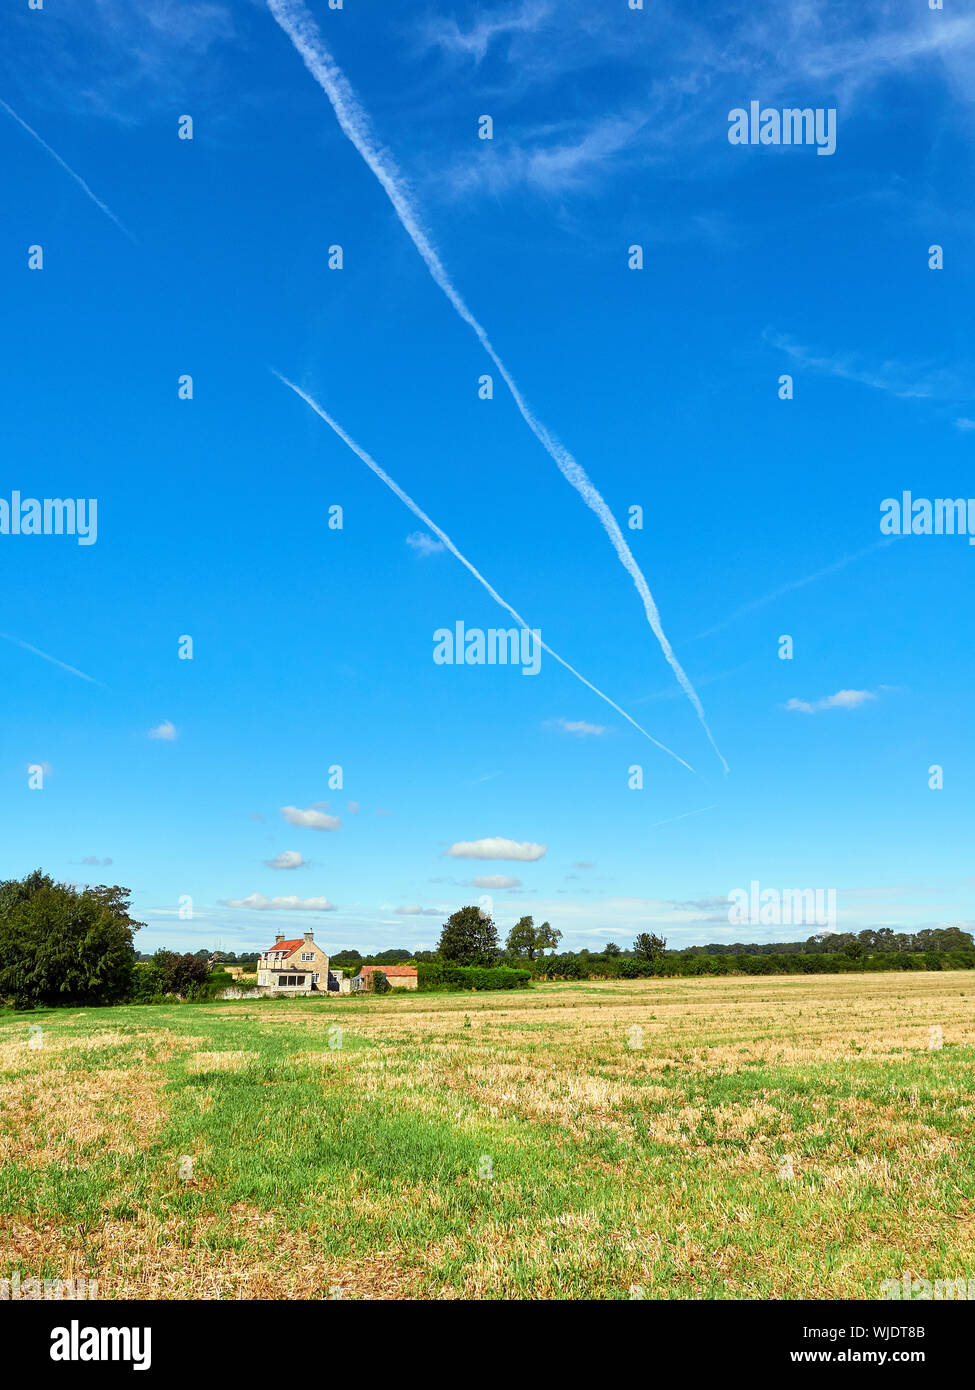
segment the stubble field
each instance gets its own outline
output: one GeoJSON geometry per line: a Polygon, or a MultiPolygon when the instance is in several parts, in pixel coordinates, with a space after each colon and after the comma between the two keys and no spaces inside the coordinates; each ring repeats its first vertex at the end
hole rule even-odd
{"type": "Polygon", "coordinates": [[[975,971],[899,974],[542,984],[524,993],[248,1002],[0,1014],[0,1276],[98,1279],[98,1298],[648,1299],[879,1298],[885,1279],[975,1277],[975,971]]]}

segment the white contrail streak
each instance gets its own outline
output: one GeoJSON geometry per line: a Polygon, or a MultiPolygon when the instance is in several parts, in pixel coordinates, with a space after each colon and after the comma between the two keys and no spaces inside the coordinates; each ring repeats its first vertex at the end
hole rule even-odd
{"type": "MultiPolygon", "coordinates": [[[[457,548],[446,533],[413,501],[370,455],[357,444],[315,399],[272,367],[274,375],[309,405],[330,427],[335,433],[386,485],[467,569],[495,601],[509,613],[522,628],[528,628],[528,623],[513,607],[504,600],[484,577],[457,548]]],[[[655,739],[618,705],[583,676],[543,641],[539,638],[541,648],[626,720],[652,743],[692,772],[693,768],[672,750],[655,739]]]]}
{"type": "Polygon", "coordinates": [[[894,543],[895,537],[888,537],[854,553],[850,554],[807,576],[787,583],[759,598],[751,601],[739,607],[730,616],[686,641],[696,641],[710,636],[726,628],[742,616],[768,604],[787,593],[803,587],[837,571],[864,556],[894,543]]]}
{"type": "Polygon", "coordinates": [[[89,676],[77,669],[44,652],[28,643],[0,631],[0,637],[44,659],[90,683],[102,686],[103,683],[89,676]]]}
{"type": "Polygon", "coordinates": [[[669,824],[684,818],[701,813],[708,810],[717,808],[717,802],[708,806],[687,812],[680,815],[651,824],[650,828],[656,828],[663,825],[669,824]]]}
{"type": "Polygon", "coordinates": [[[135,237],[120,221],[112,211],[92,190],[88,185],[33,129],[0,97],[0,106],[45,149],[48,153],[80,186],[86,194],[106,216],[110,218],[124,234],[134,241],[135,237]]]}
{"type": "Polygon", "coordinates": [[[406,182],[390,154],[377,144],[368,115],[345,76],[331,56],[314,21],[299,0],[267,0],[271,15],[291,40],[309,71],[328,97],[341,128],[384,189],[401,224],[414,243],[432,277],[460,317],[469,325],[505,382],[521,416],[563,474],[599,518],[619,558],[640,594],[649,624],[680,685],[691,702],[726,773],[729,769],[713,738],[700,701],[662,629],[654,598],[612,513],[580,464],[535,416],[483,328],[453,284],[433,244],[423,228],[406,182]]]}

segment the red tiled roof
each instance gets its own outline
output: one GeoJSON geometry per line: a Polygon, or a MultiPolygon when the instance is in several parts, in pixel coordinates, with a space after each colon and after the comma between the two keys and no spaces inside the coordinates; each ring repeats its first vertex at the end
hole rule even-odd
{"type": "Polygon", "coordinates": [[[413,977],[417,975],[417,967],[397,966],[371,965],[362,966],[361,973],[364,974],[378,970],[383,972],[386,976],[413,977]]]}
{"type": "Polygon", "coordinates": [[[268,948],[264,954],[271,954],[275,952],[284,952],[288,954],[307,944],[311,945],[314,943],[305,943],[303,939],[277,942],[272,946],[268,948]]]}

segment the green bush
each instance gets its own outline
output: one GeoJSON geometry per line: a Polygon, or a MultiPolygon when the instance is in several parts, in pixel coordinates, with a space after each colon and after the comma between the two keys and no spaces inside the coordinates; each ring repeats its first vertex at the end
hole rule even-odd
{"type": "Polygon", "coordinates": [[[426,963],[420,962],[417,967],[418,975],[418,989],[422,991],[441,990],[496,990],[522,988],[527,986],[531,978],[530,970],[504,967],[461,966],[439,962],[426,963]]]}

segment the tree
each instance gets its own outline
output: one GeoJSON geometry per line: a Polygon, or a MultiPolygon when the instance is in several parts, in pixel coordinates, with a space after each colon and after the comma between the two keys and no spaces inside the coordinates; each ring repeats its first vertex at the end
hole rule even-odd
{"type": "Polygon", "coordinates": [[[537,946],[537,938],[532,915],[522,916],[511,929],[507,937],[506,948],[510,954],[533,960],[536,954],[537,946]]]}
{"type": "Polygon", "coordinates": [[[21,881],[11,880],[0,883],[0,996],[9,997],[20,1008],[43,1004],[102,1004],[118,1002],[127,995],[135,958],[132,934],[142,925],[128,915],[129,891],[117,885],[78,889],[68,884],[57,883],[38,869],[21,881]]]}
{"type": "Polygon", "coordinates": [[[157,968],[161,993],[167,994],[187,995],[193,986],[204,982],[209,976],[209,958],[194,954],[178,954],[161,948],[154,954],[153,963],[157,968]]]}
{"type": "Polygon", "coordinates": [[[476,906],[469,905],[462,908],[451,915],[443,926],[438,949],[441,959],[454,964],[468,966],[490,966],[496,963],[500,954],[497,930],[492,918],[476,906]]]}
{"type": "Polygon", "coordinates": [[[549,923],[545,922],[536,928],[531,915],[522,917],[510,931],[506,943],[506,948],[509,954],[532,960],[541,955],[547,950],[554,950],[562,938],[562,933],[552,928],[549,923]]]}
{"type": "Polygon", "coordinates": [[[603,953],[608,956],[619,956],[622,954],[621,949],[617,943],[613,942],[608,942],[603,953]]]}
{"type": "Polygon", "coordinates": [[[544,954],[544,950],[555,950],[562,938],[562,932],[553,928],[546,920],[538,929],[536,933],[536,946],[540,954],[544,954]]]}
{"type": "Polygon", "coordinates": [[[383,971],[378,969],[372,972],[372,989],[377,994],[385,994],[391,991],[392,988],[387,977],[383,971]]]}
{"type": "Polygon", "coordinates": [[[634,939],[633,948],[634,954],[637,958],[651,962],[656,960],[662,956],[666,947],[666,939],[651,933],[641,933],[634,939]]]}

